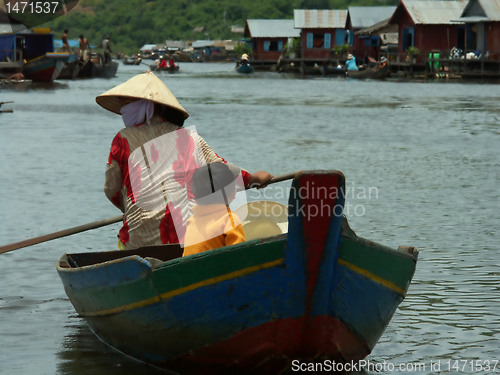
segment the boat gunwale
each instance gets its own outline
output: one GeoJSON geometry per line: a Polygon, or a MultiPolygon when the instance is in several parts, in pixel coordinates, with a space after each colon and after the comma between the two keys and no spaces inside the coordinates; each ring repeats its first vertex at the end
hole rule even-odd
{"type": "Polygon", "coordinates": [[[253,247],[256,245],[263,245],[270,242],[281,242],[287,240],[287,234],[281,234],[276,236],[252,240],[241,243],[220,248],[206,251],[202,253],[195,254],[184,257],[181,256],[170,259],[164,261],[159,259],[163,263],[154,267],[144,258],[148,257],[146,254],[140,255],[140,253],[148,251],[149,247],[143,247],[131,250],[114,250],[101,252],[79,253],[66,253],[61,256],[56,265],[58,271],[64,272],[69,271],[73,272],[94,269],[125,261],[136,260],[147,263],[152,269],[157,270],[170,267],[180,263],[184,263],[213,256],[211,255],[226,253],[240,248],[253,247]],[[80,266],[72,266],[67,259],[73,255],[84,255],[109,253],[110,256],[121,252],[125,253],[123,257],[112,258],[108,260],[80,266]],[[129,256],[125,254],[132,252],[129,256]],[[137,254],[132,253],[137,251],[137,254]]]}

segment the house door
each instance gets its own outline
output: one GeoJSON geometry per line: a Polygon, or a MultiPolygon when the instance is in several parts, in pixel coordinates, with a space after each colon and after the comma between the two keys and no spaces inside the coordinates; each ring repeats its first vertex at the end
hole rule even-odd
{"type": "Polygon", "coordinates": [[[402,51],[406,51],[410,46],[414,46],[414,28],[412,27],[408,27],[410,28],[406,28],[402,29],[402,39],[401,41],[402,51]]]}
{"type": "Polygon", "coordinates": [[[482,52],[486,51],[486,27],[485,23],[478,23],[474,26],[476,26],[476,49],[482,52]]]}
{"type": "Polygon", "coordinates": [[[477,29],[475,24],[467,24],[466,27],[466,32],[465,39],[466,37],[465,48],[465,52],[469,51],[473,51],[476,50],[476,29],[477,29]]]}
{"type": "Polygon", "coordinates": [[[465,27],[463,26],[458,26],[457,29],[457,45],[456,47],[461,50],[465,50],[465,27]]]}

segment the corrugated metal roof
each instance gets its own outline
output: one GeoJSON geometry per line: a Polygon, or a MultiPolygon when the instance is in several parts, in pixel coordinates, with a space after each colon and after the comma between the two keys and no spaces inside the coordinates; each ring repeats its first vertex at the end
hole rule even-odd
{"type": "Polygon", "coordinates": [[[396,6],[375,6],[357,7],[353,6],[348,8],[348,16],[350,19],[352,27],[357,29],[366,28],[376,24],[391,17],[396,9],[396,6]]]}
{"type": "Polygon", "coordinates": [[[295,28],[301,29],[314,28],[346,28],[347,10],[313,10],[295,9],[294,14],[295,28]]]}
{"type": "Polygon", "coordinates": [[[158,45],[154,44],[147,44],[143,45],[140,49],[141,51],[144,50],[153,50],[158,45]]]}
{"type": "Polygon", "coordinates": [[[465,0],[402,0],[400,4],[405,7],[415,24],[450,24],[459,18],[467,3],[465,0]]]}
{"type": "Polygon", "coordinates": [[[195,48],[203,48],[210,47],[214,46],[214,41],[212,40],[197,40],[192,42],[192,47],[195,48]]]}
{"type": "Polygon", "coordinates": [[[462,20],[468,22],[475,22],[500,21],[500,0],[470,0],[463,11],[459,20],[462,20]]]}
{"type": "Polygon", "coordinates": [[[300,37],[300,30],[294,29],[294,20],[282,19],[249,19],[246,21],[246,25],[245,35],[255,38],[263,38],[296,37],[300,37]]]}
{"type": "Polygon", "coordinates": [[[398,25],[394,24],[389,24],[389,19],[386,19],[368,27],[355,31],[354,35],[369,35],[373,34],[392,33],[397,33],[398,31],[398,25]]]}

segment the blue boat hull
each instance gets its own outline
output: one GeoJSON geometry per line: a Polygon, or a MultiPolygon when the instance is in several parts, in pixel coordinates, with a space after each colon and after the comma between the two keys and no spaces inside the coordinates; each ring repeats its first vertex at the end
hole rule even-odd
{"type": "Polygon", "coordinates": [[[236,69],[237,72],[239,73],[248,74],[254,72],[254,68],[250,65],[248,64],[244,64],[246,65],[239,65],[236,69]]]}
{"type": "Polygon", "coordinates": [[[25,63],[23,67],[23,73],[25,77],[34,81],[45,82],[49,82],[57,79],[64,66],[69,59],[70,55],[69,53],[47,53],[25,63]]]}
{"type": "Polygon", "coordinates": [[[417,253],[414,249],[393,250],[359,238],[349,228],[342,214],[344,177],[339,172],[305,173],[294,180],[289,205],[289,234],[244,243],[183,258],[177,258],[181,251],[179,246],[170,245],[157,249],[141,249],[121,252],[69,254],[62,257],[57,268],[66,291],[77,312],[86,319],[92,329],[101,339],[119,350],[143,361],[181,373],[233,373],[240,370],[248,370],[272,373],[288,369],[294,360],[318,360],[326,358],[341,362],[360,360],[370,353],[406,293],[415,269],[417,253]],[[302,196],[300,191],[308,186],[336,188],[340,195],[321,199],[302,196]],[[328,208],[322,215],[312,215],[312,209],[319,203],[328,208]],[[389,270],[397,267],[397,275],[389,270]]]}

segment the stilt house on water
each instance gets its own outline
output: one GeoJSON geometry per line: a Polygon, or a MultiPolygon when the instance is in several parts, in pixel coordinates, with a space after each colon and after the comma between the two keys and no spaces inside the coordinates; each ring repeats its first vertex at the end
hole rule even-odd
{"type": "Polygon", "coordinates": [[[300,37],[300,29],[294,28],[294,20],[290,19],[247,19],[244,34],[245,38],[250,38],[253,52],[252,55],[252,65],[255,67],[269,67],[275,64],[283,52],[288,42],[292,38],[296,38],[300,37]]]}
{"type": "Polygon", "coordinates": [[[441,1],[401,0],[389,22],[398,26],[399,39],[398,46],[398,53],[388,56],[393,71],[409,70],[413,73],[418,72],[432,75],[436,74],[448,76],[453,75],[460,77],[500,77],[500,0],[457,0],[441,1]]]}
{"type": "Polygon", "coordinates": [[[340,46],[349,42],[346,38],[348,37],[346,29],[347,10],[311,10],[299,9],[294,11],[295,28],[301,29],[301,43],[302,57],[304,61],[315,62],[319,60],[325,60],[329,59],[331,51],[334,46],[340,46]]]}
{"type": "Polygon", "coordinates": [[[393,14],[396,8],[395,6],[368,6],[364,7],[354,6],[348,8],[346,27],[349,37],[352,42],[350,49],[351,53],[361,59],[365,57],[370,57],[374,59],[378,59],[378,55],[380,51],[381,44],[386,41],[381,39],[379,33],[359,32],[364,29],[371,27],[385,21],[384,27],[393,14]]]}
{"type": "Polygon", "coordinates": [[[465,50],[490,51],[489,56],[498,60],[500,57],[500,0],[470,0],[463,11],[458,21],[465,24],[463,37],[465,50]]]}
{"type": "MultiPolygon", "coordinates": [[[[463,26],[457,23],[452,21],[458,18],[462,12],[466,4],[464,0],[453,1],[413,0],[401,0],[389,22],[398,25],[399,40],[398,47],[398,52],[403,55],[403,61],[411,46],[422,52],[436,50],[450,50],[454,47],[459,47],[463,43],[458,36],[463,35],[463,26]]],[[[416,56],[417,62],[423,62],[425,57],[422,53],[416,56]]]]}

